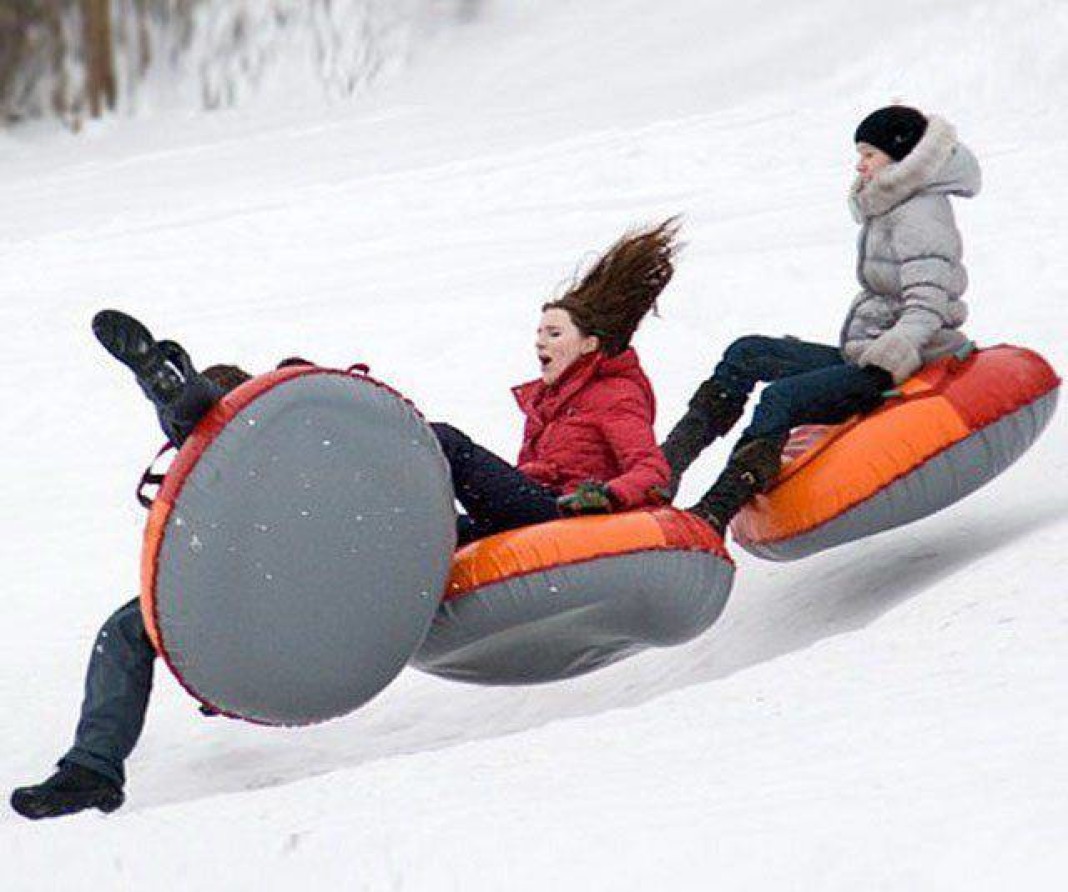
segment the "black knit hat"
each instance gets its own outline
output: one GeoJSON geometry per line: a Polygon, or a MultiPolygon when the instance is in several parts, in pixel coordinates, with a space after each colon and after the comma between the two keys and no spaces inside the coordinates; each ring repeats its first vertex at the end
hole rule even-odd
{"type": "Polygon", "coordinates": [[[908,155],[919,142],[926,130],[927,120],[923,114],[911,107],[896,105],[882,108],[868,115],[860,124],[855,133],[854,142],[867,144],[881,150],[896,161],[900,161],[908,155]]]}

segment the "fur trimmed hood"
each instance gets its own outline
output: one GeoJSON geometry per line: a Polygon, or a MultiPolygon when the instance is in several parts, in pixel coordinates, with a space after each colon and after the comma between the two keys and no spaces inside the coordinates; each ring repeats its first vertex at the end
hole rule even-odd
{"type": "Polygon", "coordinates": [[[857,222],[883,215],[922,191],[926,191],[970,197],[978,193],[981,186],[981,175],[977,159],[966,146],[958,141],[955,128],[942,118],[933,115],[928,117],[928,127],[919,143],[902,161],[889,164],[878,171],[868,183],[858,176],[850,188],[849,201],[851,213],[857,222]]]}

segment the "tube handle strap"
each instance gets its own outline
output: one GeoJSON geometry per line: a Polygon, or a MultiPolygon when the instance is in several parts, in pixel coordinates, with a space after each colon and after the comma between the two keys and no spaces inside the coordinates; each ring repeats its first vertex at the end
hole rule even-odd
{"type": "Polygon", "coordinates": [[[147,510],[151,509],[157,495],[166,475],[166,471],[156,471],[156,464],[168,451],[176,451],[174,445],[168,442],[160,448],[142,474],[136,489],[136,498],[140,505],[147,510]],[[156,492],[150,495],[147,490],[155,486],[156,492]]]}

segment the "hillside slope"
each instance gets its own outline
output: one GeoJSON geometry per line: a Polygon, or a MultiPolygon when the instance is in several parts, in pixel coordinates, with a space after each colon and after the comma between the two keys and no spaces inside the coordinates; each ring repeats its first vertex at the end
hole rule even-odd
{"type": "MultiPolygon", "coordinates": [[[[87,321],[102,304],[130,309],[201,357],[261,368],[295,352],[338,365],[363,359],[434,418],[445,418],[509,456],[520,432],[508,386],[536,375],[531,341],[538,309],[583,258],[632,224],[683,211],[688,246],[676,278],[637,342],[660,396],[660,431],[665,432],[722,348],[751,331],[832,340],[853,288],[854,228],[845,208],[855,122],[867,110],[896,96],[951,118],[984,163],[984,194],[957,207],[972,281],[970,334],[982,343],[1024,343],[1066,369],[1065,173],[1068,15],[1060,2],[901,1],[886,19],[883,4],[814,0],[809,4],[529,0],[498,4],[386,90],[345,108],[109,123],[76,139],[24,133],[0,141],[0,329],[7,334],[0,400],[5,461],[0,559],[8,572],[0,679],[6,789],[43,778],[72,735],[85,659],[98,624],[136,589],[142,515],[129,493],[159,437],[138,389],[92,340],[87,321]]],[[[735,594],[719,624],[699,640],[557,686],[510,690],[472,689],[409,672],[363,711],[323,726],[289,733],[204,718],[161,668],[146,734],[129,765],[128,803],[120,812],[33,825],[0,813],[0,856],[7,889],[167,888],[526,889],[556,888],[1053,889],[1068,868],[1068,721],[1064,711],[1068,497],[1063,411],[1034,449],[991,486],[933,519],[795,564],[772,565],[739,553],[735,594]]],[[[686,480],[683,503],[708,485],[727,449],[717,445],[686,480]]]]}

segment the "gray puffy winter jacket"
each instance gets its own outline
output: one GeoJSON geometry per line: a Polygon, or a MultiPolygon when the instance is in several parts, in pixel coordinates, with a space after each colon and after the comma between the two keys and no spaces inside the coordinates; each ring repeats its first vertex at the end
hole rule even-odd
{"type": "Polygon", "coordinates": [[[923,364],[958,349],[968,340],[959,330],[967,315],[967,306],[961,298],[968,280],[962,261],[962,244],[949,200],[950,195],[970,197],[978,192],[982,182],[978,162],[970,150],[957,140],[953,126],[932,115],[921,141],[902,161],[884,166],[867,184],[858,178],[850,191],[850,208],[861,227],[858,239],[858,277],[863,290],[855,297],[841,331],[840,346],[845,359],[861,365],[874,364],[888,369],[900,383],[923,364]]]}

